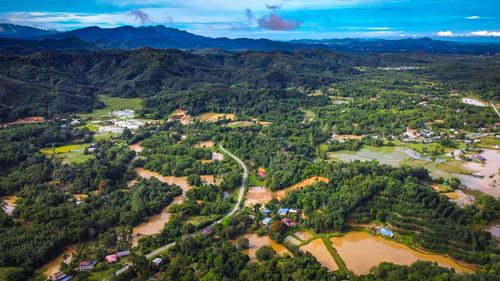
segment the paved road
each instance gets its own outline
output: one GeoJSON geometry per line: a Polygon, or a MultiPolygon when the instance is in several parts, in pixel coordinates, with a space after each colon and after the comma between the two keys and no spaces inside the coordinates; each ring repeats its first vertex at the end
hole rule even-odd
{"type": "MultiPolygon", "coordinates": [[[[208,226],[202,229],[203,230],[209,229],[216,224],[220,223],[224,219],[235,214],[239,210],[241,203],[243,199],[244,191],[248,175],[248,171],[246,166],[243,161],[227,150],[220,145],[220,149],[238,162],[242,167],[244,171],[242,180],[237,201],[234,207],[227,215],[220,219],[214,222],[208,226]]],[[[146,258],[150,258],[157,255],[162,252],[174,246],[175,242],[168,244],[161,247],[146,255],[146,258]]],[[[128,269],[130,265],[128,265],[116,271],[116,276],[124,272],[128,269]]]]}

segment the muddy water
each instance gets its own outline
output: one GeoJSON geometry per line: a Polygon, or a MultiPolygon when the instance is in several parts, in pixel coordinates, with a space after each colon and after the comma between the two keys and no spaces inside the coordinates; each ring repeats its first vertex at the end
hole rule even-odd
{"type": "Polygon", "coordinates": [[[437,262],[440,266],[453,268],[458,272],[469,272],[473,270],[458,264],[449,258],[438,255],[423,254],[411,249],[405,245],[390,241],[378,236],[371,236],[370,234],[362,232],[350,232],[342,237],[331,238],[333,245],[349,269],[353,270],[357,274],[363,274],[368,273],[370,268],[379,264],[384,261],[399,264],[409,265],[418,260],[437,262]]]}
{"type": "Polygon", "coordinates": [[[453,192],[443,193],[450,198],[450,201],[455,202],[459,207],[464,208],[465,206],[473,203],[475,199],[473,196],[465,194],[462,190],[457,190],[453,192]]]}
{"type": "Polygon", "coordinates": [[[215,184],[214,175],[200,175],[200,178],[203,183],[204,181],[204,184],[215,184]]]}
{"type": "Polygon", "coordinates": [[[19,198],[15,196],[7,196],[5,197],[1,197],[0,199],[2,199],[5,203],[5,207],[4,205],[3,210],[6,214],[11,215],[12,215],[12,213],[15,208],[15,204],[14,202],[19,198]]]}
{"type": "Polygon", "coordinates": [[[314,256],[315,256],[319,263],[323,266],[329,269],[329,271],[338,270],[338,267],[333,258],[329,252],[321,239],[316,239],[305,245],[299,248],[303,251],[309,252],[314,256]]]}
{"type": "Polygon", "coordinates": [[[194,147],[211,148],[214,146],[214,142],[212,141],[202,141],[199,143],[194,145],[194,147]]]}
{"type": "Polygon", "coordinates": [[[500,174],[499,170],[500,166],[500,150],[492,150],[486,149],[480,154],[487,159],[484,163],[466,162],[464,166],[469,169],[476,171],[475,175],[484,176],[481,178],[467,175],[457,174],[452,175],[460,179],[462,184],[466,185],[468,189],[479,190],[483,192],[492,196],[499,197],[500,195],[500,174]]]}
{"type": "Polygon", "coordinates": [[[272,199],[272,192],[269,191],[264,188],[266,187],[260,186],[256,186],[252,187],[249,187],[248,192],[247,192],[244,204],[245,208],[247,206],[254,205],[258,203],[262,204],[261,205],[266,203],[272,199]]]}
{"type": "MultiPolygon", "coordinates": [[[[171,215],[168,210],[171,205],[164,207],[161,213],[149,217],[148,221],[141,224],[133,228],[133,245],[136,246],[140,236],[151,235],[159,233],[163,229],[164,225],[168,222],[171,215]]],[[[186,177],[163,176],[157,173],[140,168],[136,168],[135,170],[138,175],[144,178],[154,177],[163,182],[170,184],[174,184],[179,186],[183,191],[184,196],[185,192],[192,188],[192,186],[189,186],[187,182],[186,177]]],[[[174,199],[173,204],[181,203],[184,199],[183,196],[179,196],[174,199]]]]}
{"type": "Polygon", "coordinates": [[[142,142],[138,142],[138,143],[131,145],[129,145],[129,147],[131,150],[136,152],[139,153],[143,150],[143,147],[139,144],[142,142]]]}
{"type": "Polygon", "coordinates": [[[277,254],[282,255],[286,253],[287,254],[291,256],[293,256],[284,246],[275,242],[267,236],[259,236],[256,234],[247,234],[240,236],[242,237],[246,237],[249,241],[249,248],[245,250],[242,251],[242,253],[248,255],[251,259],[255,259],[256,257],[256,251],[261,247],[265,245],[271,246],[276,252],[277,254]]]}
{"type": "Polygon", "coordinates": [[[71,257],[73,253],[75,253],[77,245],[76,244],[70,246],[65,250],[63,254],[60,255],[53,260],[43,266],[34,272],[38,273],[43,271],[46,276],[50,278],[53,275],[59,272],[60,272],[60,266],[61,262],[69,263],[71,261],[71,257]],[[64,253],[68,256],[64,259],[64,253]]]}
{"type": "Polygon", "coordinates": [[[316,183],[320,181],[322,181],[326,183],[328,183],[328,179],[324,177],[319,177],[315,176],[301,182],[287,189],[281,190],[276,192],[275,194],[276,198],[280,200],[285,197],[287,192],[305,187],[316,183]]]}

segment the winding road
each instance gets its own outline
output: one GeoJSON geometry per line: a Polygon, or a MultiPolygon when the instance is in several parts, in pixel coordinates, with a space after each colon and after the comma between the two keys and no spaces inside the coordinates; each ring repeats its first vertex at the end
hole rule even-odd
{"type": "MultiPolygon", "coordinates": [[[[244,191],[248,175],[248,171],[246,166],[243,161],[220,145],[219,148],[225,153],[237,161],[242,167],[244,171],[242,180],[239,192],[237,201],[233,209],[226,215],[222,218],[214,222],[201,230],[209,229],[216,224],[218,224],[226,218],[231,216],[237,212],[240,208],[241,203],[243,199],[244,191]]],[[[177,243],[173,242],[163,246],[146,255],[146,258],[150,258],[155,256],[164,251],[174,246],[177,243]]],[[[131,265],[128,265],[116,271],[116,276],[126,271],[131,265]]]]}

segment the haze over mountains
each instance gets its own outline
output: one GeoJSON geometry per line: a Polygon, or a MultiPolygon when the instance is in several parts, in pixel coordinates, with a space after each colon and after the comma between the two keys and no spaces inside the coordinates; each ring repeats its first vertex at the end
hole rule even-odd
{"type": "Polygon", "coordinates": [[[88,27],[65,32],[47,31],[31,27],[8,24],[0,24],[0,37],[4,37],[0,42],[0,51],[5,53],[26,54],[43,51],[91,52],[100,49],[109,49],[113,48],[126,49],[132,49],[141,47],[164,48],[176,48],[185,50],[222,49],[233,51],[248,50],[298,50],[321,49],[343,52],[402,52],[423,51],[431,53],[489,54],[494,54],[500,52],[500,44],[487,44],[459,43],[448,41],[435,40],[428,38],[394,40],[374,39],[370,40],[352,39],[310,40],[276,41],[265,39],[254,39],[240,38],[236,39],[222,38],[212,38],[198,35],[174,28],[166,27],[162,25],[137,27],[127,26],[106,29],[95,26],[88,27]]]}

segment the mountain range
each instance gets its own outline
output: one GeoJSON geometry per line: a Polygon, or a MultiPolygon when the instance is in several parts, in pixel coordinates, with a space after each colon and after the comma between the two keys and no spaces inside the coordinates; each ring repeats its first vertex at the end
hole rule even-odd
{"type": "Polygon", "coordinates": [[[399,53],[421,51],[432,53],[479,54],[494,54],[500,52],[500,44],[487,44],[459,43],[448,41],[435,40],[428,38],[392,40],[374,39],[370,40],[352,39],[310,40],[276,41],[265,39],[254,39],[242,38],[234,39],[205,37],[174,28],[166,27],[162,25],[137,27],[125,26],[114,28],[102,28],[94,26],[63,32],[42,30],[32,27],[9,24],[0,24],[0,37],[5,37],[0,42],[0,52],[8,53],[23,54],[45,51],[91,52],[100,49],[133,49],[143,47],[162,48],[176,48],[184,50],[222,49],[231,51],[252,50],[299,50],[322,49],[343,52],[395,52],[399,53]]]}

